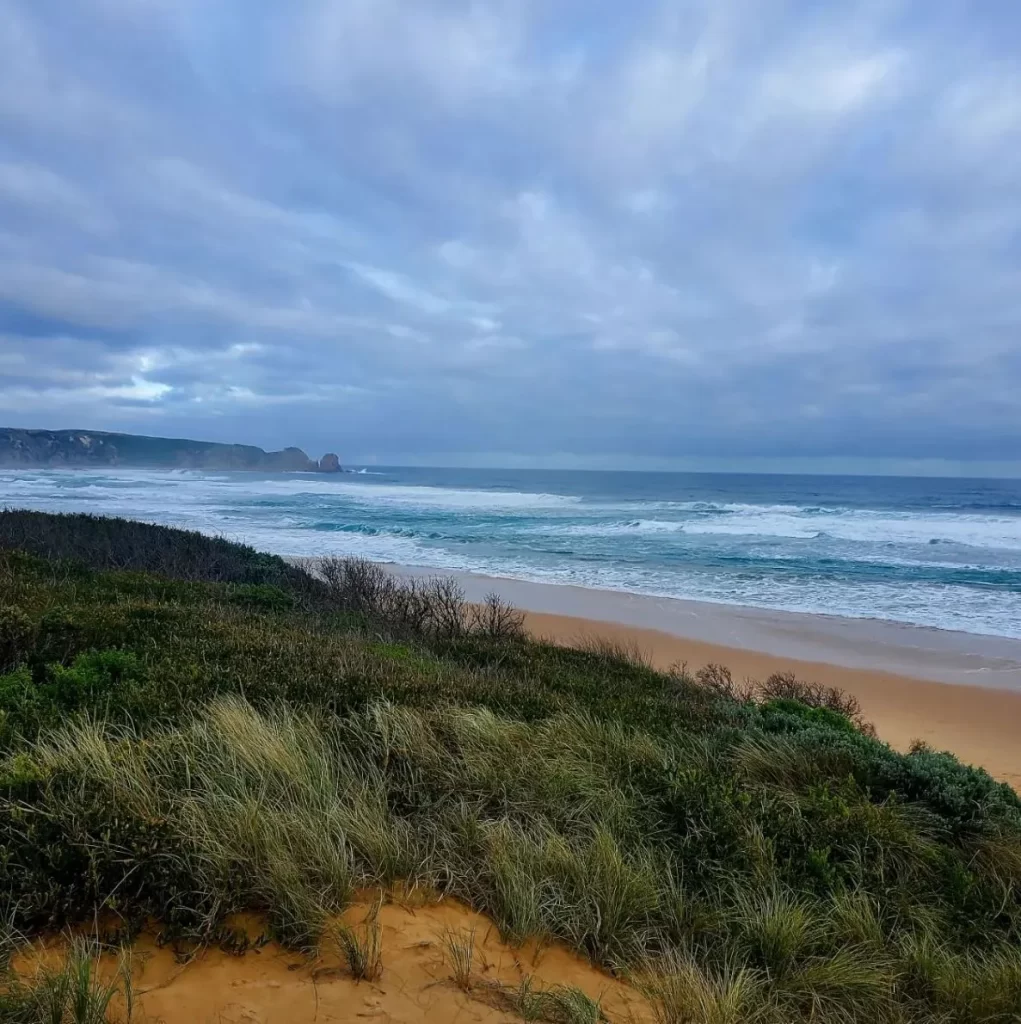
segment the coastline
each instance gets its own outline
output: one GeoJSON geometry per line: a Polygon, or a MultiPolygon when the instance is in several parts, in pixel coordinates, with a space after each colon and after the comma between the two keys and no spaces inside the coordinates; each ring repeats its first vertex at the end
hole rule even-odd
{"type": "Polygon", "coordinates": [[[982,766],[995,777],[1021,788],[1021,641],[908,626],[876,620],[765,611],[751,608],[675,600],[406,566],[386,566],[391,571],[405,577],[454,577],[472,602],[494,592],[526,613],[526,625],[535,635],[563,645],[598,637],[637,646],[658,669],[685,662],[692,671],[711,661],[728,666],[736,679],[763,678],[776,671],[793,671],[801,678],[837,687],[856,696],[883,739],[902,750],[918,739],[937,749],[953,751],[962,761],[982,766]]]}
{"type": "Polygon", "coordinates": [[[942,683],[1021,692],[1021,640],[911,625],[884,620],[766,609],[756,607],[633,594],[628,592],[531,581],[418,566],[386,565],[397,576],[423,578],[442,577],[456,579],[469,601],[476,602],[493,592],[521,610],[651,630],[688,641],[800,662],[823,663],[847,669],[880,671],[942,683]]]}

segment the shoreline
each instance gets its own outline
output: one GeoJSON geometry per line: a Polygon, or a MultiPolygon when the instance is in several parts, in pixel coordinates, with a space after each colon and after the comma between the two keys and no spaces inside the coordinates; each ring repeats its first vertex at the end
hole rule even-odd
{"type": "Polygon", "coordinates": [[[405,578],[454,578],[473,603],[493,592],[522,611],[553,615],[655,631],[677,639],[799,662],[823,663],[846,669],[878,671],[952,685],[1011,691],[1021,695],[1021,639],[963,632],[877,619],[780,610],[649,595],[555,583],[542,583],[431,567],[385,564],[386,570],[405,578]]]}
{"type": "Polygon", "coordinates": [[[763,679],[774,672],[791,671],[803,679],[838,688],[859,698],[865,718],[874,724],[881,738],[902,751],[918,740],[950,753],[1021,790],[1021,641],[908,626],[877,620],[859,620],[655,598],[407,566],[385,567],[403,577],[454,577],[472,602],[494,592],[525,613],[526,627],[537,637],[565,645],[601,638],[638,647],[656,668],[665,669],[684,662],[692,672],[712,661],[729,667],[736,680],[763,679]]]}

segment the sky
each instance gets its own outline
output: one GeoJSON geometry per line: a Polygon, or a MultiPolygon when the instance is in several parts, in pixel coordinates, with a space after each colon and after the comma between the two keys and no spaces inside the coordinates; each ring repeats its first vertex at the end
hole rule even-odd
{"type": "Polygon", "coordinates": [[[839,3],[775,0],[0,0],[0,425],[93,428],[334,451],[350,461],[622,466],[970,467],[1021,471],[1021,5],[1014,0],[849,0],[839,3]]]}

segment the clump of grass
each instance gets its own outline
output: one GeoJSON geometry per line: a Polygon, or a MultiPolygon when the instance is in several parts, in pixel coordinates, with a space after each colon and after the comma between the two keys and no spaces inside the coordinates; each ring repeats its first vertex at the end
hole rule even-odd
{"type": "Polygon", "coordinates": [[[472,988],[475,950],[476,926],[469,929],[458,929],[448,928],[442,933],[441,940],[445,958],[452,972],[451,977],[455,984],[464,992],[470,992],[472,988]]]}
{"type": "Polygon", "coordinates": [[[958,1023],[1007,1024],[1021,1019],[1021,951],[1016,947],[991,950],[976,950],[964,955],[954,951],[944,937],[925,932],[905,939],[902,946],[904,970],[902,984],[907,994],[926,1006],[932,1007],[938,1018],[958,1023]]]}
{"type": "Polygon", "coordinates": [[[24,940],[15,926],[16,910],[15,906],[9,906],[0,910],[0,977],[7,973],[10,966],[11,960],[24,940]]]}
{"type": "Polygon", "coordinates": [[[606,1019],[599,1001],[594,1000],[579,988],[571,986],[556,986],[543,993],[543,1019],[551,1024],[599,1024],[606,1019]]]}
{"type": "Polygon", "coordinates": [[[606,1019],[600,1001],[594,1000],[578,987],[557,985],[545,989],[535,987],[533,976],[525,975],[516,987],[501,986],[496,989],[499,1005],[509,1008],[527,1022],[542,1022],[546,1024],[598,1024],[606,1019]]]}
{"type": "Polygon", "coordinates": [[[343,958],[350,974],[357,981],[376,981],[382,973],[382,956],[381,929],[378,919],[380,902],[376,902],[360,925],[355,927],[340,923],[336,931],[338,944],[343,958]]]}
{"type": "Polygon", "coordinates": [[[59,966],[43,966],[27,981],[13,980],[4,990],[0,989],[0,1009],[5,1024],[110,1024],[111,1004],[119,994],[123,999],[125,1011],[118,1019],[130,1024],[133,1016],[133,998],[131,974],[128,959],[122,958],[120,968],[109,982],[103,981],[97,970],[99,948],[94,942],[78,937],[73,940],[63,961],[59,966]]]}
{"type": "Polygon", "coordinates": [[[524,974],[517,987],[500,986],[498,992],[504,1002],[525,1021],[529,1024],[543,1020],[544,1002],[542,989],[535,989],[533,976],[524,974]]]}
{"type": "Polygon", "coordinates": [[[692,955],[675,954],[663,962],[648,967],[642,986],[651,1000],[658,1024],[745,1024],[766,1019],[766,1014],[772,1010],[763,979],[756,971],[726,963],[714,968],[699,962],[692,955]]]}

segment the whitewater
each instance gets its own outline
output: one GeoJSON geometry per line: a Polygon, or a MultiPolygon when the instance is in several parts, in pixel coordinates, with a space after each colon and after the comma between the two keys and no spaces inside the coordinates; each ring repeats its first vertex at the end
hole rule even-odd
{"type": "Polygon", "coordinates": [[[124,516],[200,530],[290,556],[351,555],[383,562],[448,569],[526,580],[780,610],[868,618],[1021,639],[1021,481],[416,469],[366,467],[363,472],[337,475],[170,472],[135,470],[0,470],[0,506],[124,516]]]}

